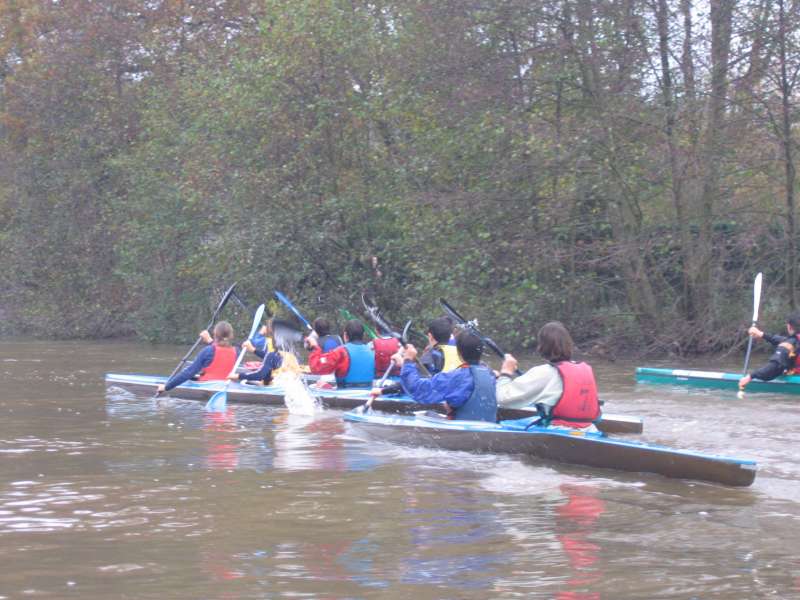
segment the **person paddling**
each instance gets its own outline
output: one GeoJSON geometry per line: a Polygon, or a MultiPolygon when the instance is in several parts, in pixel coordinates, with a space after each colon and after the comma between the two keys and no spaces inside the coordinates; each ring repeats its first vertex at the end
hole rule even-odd
{"type": "Polygon", "coordinates": [[[461,331],[456,338],[456,348],[462,364],[457,368],[448,372],[441,372],[430,378],[422,377],[415,362],[417,351],[413,345],[409,344],[392,359],[402,363],[401,380],[403,386],[417,403],[424,404],[445,404],[450,418],[464,420],[496,421],[497,405],[494,373],[480,362],[483,345],[481,339],[467,331],[461,331]]]}
{"type": "Polygon", "coordinates": [[[306,341],[306,348],[311,349],[308,343],[308,338],[312,338],[316,339],[318,345],[324,354],[344,344],[340,335],[331,334],[332,327],[330,323],[326,318],[319,317],[314,320],[312,326],[312,331],[306,341]]]}
{"type": "Polygon", "coordinates": [[[516,377],[518,362],[512,355],[506,354],[499,373],[497,385],[497,399],[500,406],[509,408],[536,407],[545,416],[545,422],[551,425],[592,431],[596,430],[594,423],[599,420],[601,414],[596,383],[592,369],[587,363],[571,361],[574,347],[573,339],[562,323],[553,321],[543,325],[537,336],[537,352],[549,362],[535,367],[516,377]]]}
{"type": "Polygon", "coordinates": [[[242,346],[250,352],[262,359],[269,353],[275,350],[273,327],[273,318],[269,318],[261,327],[256,335],[251,339],[244,341],[242,346]]]}
{"type": "MultiPolygon", "coordinates": [[[[432,377],[438,373],[451,371],[459,367],[462,363],[455,345],[450,344],[453,328],[452,321],[446,317],[440,317],[429,322],[427,333],[429,343],[427,348],[423,353],[420,360],[432,377]]],[[[369,393],[374,397],[384,395],[400,394],[403,390],[401,382],[396,381],[391,384],[382,388],[375,388],[369,393]]],[[[376,373],[380,371],[376,365],[376,373]]]]}
{"type": "Polygon", "coordinates": [[[786,326],[787,336],[768,334],[754,326],[749,327],[748,334],[755,339],[763,339],[776,348],[766,364],[748,374],[744,375],[739,381],[739,389],[743,392],[752,379],[758,379],[764,381],[769,381],[781,375],[794,373],[799,369],[798,360],[800,344],[800,312],[793,312],[786,317],[786,326]]]}
{"type": "Polygon", "coordinates": [[[231,325],[226,321],[220,321],[214,326],[213,338],[206,329],[199,334],[208,345],[200,351],[194,361],[187,367],[172,377],[164,384],[160,384],[157,390],[159,394],[174,388],[183,383],[197,376],[198,381],[221,380],[226,380],[232,370],[238,356],[238,348],[232,345],[232,341],[234,333],[231,325]]]}
{"type": "Polygon", "coordinates": [[[308,361],[311,373],[323,375],[335,372],[337,387],[370,387],[375,377],[375,360],[374,351],[364,341],[364,326],[359,320],[350,320],[345,325],[343,333],[344,345],[339,346],[328,352],[323,352],[318,340],[310,335],[306,340],[307,346],[310,350],[308,361]]]}

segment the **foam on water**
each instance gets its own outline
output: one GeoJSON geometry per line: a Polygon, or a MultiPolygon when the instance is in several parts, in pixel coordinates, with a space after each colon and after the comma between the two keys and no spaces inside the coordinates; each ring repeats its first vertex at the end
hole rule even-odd
{"type": "Polygon", "coordinates": [[[308,387],[301,377],[297,374],[292,372],[284,372],[276,376],[275,383],[283,388],[284,392],[284,401],[290,413],[297,415],[306,415],[311,416],[323,410],[319,399],[312,395],[308,387]]]}

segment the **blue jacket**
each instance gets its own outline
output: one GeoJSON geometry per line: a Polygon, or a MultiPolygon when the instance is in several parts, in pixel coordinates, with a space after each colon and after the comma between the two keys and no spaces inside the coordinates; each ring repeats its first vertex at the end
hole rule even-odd
{"type": "Polygon", "coordinates": [[[445,402],[453,409],[457,409],[468,401],[474,389],[474,384],[472,375],[469,368],[459,368],[452,371],[437,374],[430,378],[424,378],[420,375],[416,364],[408,362],[403,365],[401,372],[401,381],[404,387],[416,402],[423,404],[435,404],[445,402]]]}
{"type": "Polygon", "coordinates": [[[262,381],[265,383],[269,383],[272,378],[272,371],[279,368],[282,363],[282,358],[279,353],[274,351],[269,353],[265,356],[259,369],[253,372],[239,374],[239,381],[262,381]]]}

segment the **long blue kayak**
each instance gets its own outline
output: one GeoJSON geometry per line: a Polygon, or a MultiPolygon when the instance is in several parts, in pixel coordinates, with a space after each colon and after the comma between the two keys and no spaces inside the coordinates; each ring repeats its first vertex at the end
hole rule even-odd
{"type": "MultiPolygon", "coordinates": [[[[738,382],[743,374],[711,371],[641,367],[637,367],[635,375],[637,382],[687,386],[738,391],[738,382]]],[[[756,392],[767,392],[783,394],[800,394],[800,375],[787,375],[768,381],[753,379],[746,387],[747,393],[756,392]]]]}
{"type": "Polygon", "coordinates": [[[656,473],[668,477],[712,482],[733,486],[749,486],[755,479],[757,466],[754,461],[720,456],[609,437],[602,433],[589,433],[562,428],[532,426],[526,429],[533,419],[529,418],[502,421],[498,423],[450,420],[426,414],[404,415],[392,415],[354,410],[345,414],[344,419],[355,429],[371,437],[404,445],[420,446],[459,451],[519,454],[584,466],[636,472],[656,473]]]}
{"type": "MultiPolygon", "coordinates": [[[[234,402],[281,406],[285,404],[283,387],[275,385],[265,386],[232,382],[227,388],[228,402],[234,402]]],[[[348,410],[364,405],[370,397],[367,389],[317,389],[312,386],[310,391],[328,408],[348,410]]],[[[137,394],[153,395],[158,385],[166,382],[167,377],[139,374],[126,374],[108,373],[105,377],[105,385],[119,387],[137,394]]],[[[202,401],[207,401],[214,393],[223,390],[225,381],[188,381],[167,392],[169,396],[202,401]]],[[[605,413],[597,428],[608,433],[641,433],[643,429],[642,418],[605,413]]],[[[373,408],[383,411],[395,413],[411,412],[432,407],[428,405],[419,405],[406,395],[381,396],[372,403],[373,408]]],[[[535,413],[529,409],[499,409],[498,414],[499,418],[508,419],[530,417],[535,413]]],[[[437,410],[445,410],[441,405],[437,410]]]]}

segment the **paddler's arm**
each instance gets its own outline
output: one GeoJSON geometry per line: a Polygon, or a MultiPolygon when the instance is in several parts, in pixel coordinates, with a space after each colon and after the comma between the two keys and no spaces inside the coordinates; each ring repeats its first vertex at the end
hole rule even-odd
{"type": "Polygon", "coordinates": [[[188,366],[170,379],[165,383],[158,386],[158,393],[162,393],[170,390],[198,375],[201,371],[210,365],[214,357],[214,346],[207,346],[200,351],[193,362],[188,366]]]}
{"type": "Polygon", "coordinates": [[[553,378],[559,376],[555,368],[548,364],[540,365],[531,369],[519,376],[514,375],[518,365],[516,359],[511,355],[507,353],[497,379],[496,390],[498,406],[517,408],[526,407],[550,398],[543,398],[548,387],[555,387],[553,378]]]}
{"type": "Polygon", "coordinates": [[[250,373],[231,374],[228,378],[234,381],[261,381],[266,383],[272,379],[272,371],[280,367],[282,363],[282,356],[277,352],[271,352],[267,354],[258,370],[250,373]]]}
{"type": "Polygon", "coordinates": [[[349,365],[349,356],[344,346],[340,346],[326,353],[323,353],[316,339],[309,337],[306,342],[310,350],[308,361],[309,367],[312,374],[328,374],[336,372],[338,370],[340,375],[344,376],[347,372],[349,365]]]}

